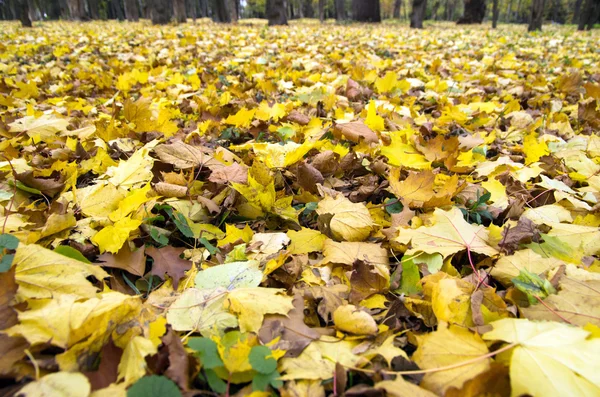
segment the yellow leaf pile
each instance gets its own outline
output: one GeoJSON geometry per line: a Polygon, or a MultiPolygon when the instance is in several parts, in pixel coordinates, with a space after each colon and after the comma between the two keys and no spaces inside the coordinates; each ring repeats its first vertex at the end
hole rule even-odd
{"type": "Polygon", "coordinates": [[[205,21],[156,28],[147,22],[43,22],[26,33],[13,22],[0,24],[0,376],[16,381],[23,395],[123,396],[131,386],[161,382],[184,394],[323,396],[338,393],[433,396],[595,396],[600,394],[600,61],[598,31],[573,33],[568,27],[552,27],[530,35],[517,25],[498,28],[435,25],[418,32],[399,25],[324,25],[299,23],[277,28],[254,25],[224,26],[205,21]]]}

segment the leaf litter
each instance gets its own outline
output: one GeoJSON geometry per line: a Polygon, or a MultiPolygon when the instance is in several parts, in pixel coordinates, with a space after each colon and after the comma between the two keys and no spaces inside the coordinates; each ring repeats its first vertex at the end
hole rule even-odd
{"type": "Polygon", "coordinates": [[[161,27],[110,22],[46,23],[26,33],[10,23],[2,23],[0,66],[0,213],[1,344],[0,373],[14,383],[4,391],[24,395],[143,395],[158,390],[168,397],[208,390],[218,394],[297,395],[384,393],[391,395],[599,395],[600,199],[600,57],[595,48],[599,34],[553,27],[532,35],[510,26],[495,31],[472,27],[418,31],[387,25],[326,26],[302,25],[269,29],[256,25],[220,26],[202,20],[202,24],[161,27]]]}

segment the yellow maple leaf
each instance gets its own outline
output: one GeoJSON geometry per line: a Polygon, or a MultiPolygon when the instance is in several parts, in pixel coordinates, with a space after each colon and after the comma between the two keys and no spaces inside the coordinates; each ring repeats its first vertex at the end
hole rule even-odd
{"type": "Polygon", "coordinates": [[[292,297],[283,295],[284,290],[272,288],[239,288],[230,292],[225,301],[224,305],[229,311],[238,315],[239,326],[242,332],[258,332],[262,324],[263,320],[265,314],[281,314],[285,315],[293,308],[292,301],[292,297]]]}
{"type": "Polygon", "coordinates": [[[118,252],[119,250],[127,240],[131,232],[135,230],[140,226],[142,222],[138,220],[131,219],[131,217],[126,217],[121,219],[112,225],[106,226],[92,237],[91,241],[98,246],[101,253],[108,251],[114,253],[118,252]]]}
{"type": "Polygon", "coordinates": [[[257,109],[250,109],[242,108],[234,115],[229,115],[225,121],[226,124],[233,125],[238,128],[248,128],[253,120],[256,110],[257,109]]]}
{"type": "Polygon", "coordinates": [[[377,110],[376,105],[374,100],[371,100],[367,108],[367,116],[365,119],[365,123],[368,127],[374,131],[382,132],[385,128],[385,124],[383,118],[377,114],[377,110]]]}
{"type": "Polygon", "coordinates": [[[378,93],[388,93],[393,91],[397,86],[398,80],[396,72],[387,72],[383,78],[377,78],[375,82],[375,86],[378,93]]]}
{"type": "Polygon", "coordinates": [[[136,336],[126,346],[118,366],[118,381],[123,380],[125,384],[129,385],[134,383],[146,374],[147,366],[145,359],[146,356],[154,354],[157,352],[157,348],[150,339],[145,338],[141,336],[136,336]]]}

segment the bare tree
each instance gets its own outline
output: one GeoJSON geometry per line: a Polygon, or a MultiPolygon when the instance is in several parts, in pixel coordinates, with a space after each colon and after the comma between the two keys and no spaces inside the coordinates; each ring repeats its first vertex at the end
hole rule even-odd
{"type": "Polygon", "coordinates": [[[168,0],[149,0],[149,6],[151,14],[151,19],[153,24],[166,24],[170,22],[172,16],[172,12],[173,8],[172,1],[168,0]]]}
{"type": "Polygon", "coordinates": [[[380,1],[378,0],[352,0],[352,7],[353,19],[362,22],[381,22],[380,1]]]}
{"type": "Polygon", "coordinates": [[[287,7],[286,0],[267,0],[266,5],[266,10],[265,10],[268,20],[268,26],[279,25],[287,25],[287,7]]]}
{"type": "Polygon", "coordinates": [[[543,17],[544,6],[545,0],[533,0],[531,8],[531,16],[528,28],[528,31],[536,31],[542,29],[543,17]]]}
{"type": "Polygon", "coordinates": [[[412,10],[410,20],[410,27],[412,28],[423,29],[423,22],[427,6],[427,0],[413,0],[412,5],[412,10]]]}
{"type": "Polygon", "coordinates": [[[482,23],[485,16],[486,11],[486,7],[485,0],[465,0],[464,13],[463,17],[456,22],[459,24],[469,24],[482,23]]]}

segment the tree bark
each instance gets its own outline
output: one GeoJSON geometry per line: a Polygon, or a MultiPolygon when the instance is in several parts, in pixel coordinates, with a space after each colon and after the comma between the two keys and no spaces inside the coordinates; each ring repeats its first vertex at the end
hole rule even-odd
{"type": "Polygon", "coordinates": [[[493,0],[492,23],[492,28],[495,29],[497,28],[497,24],[499,15],[499,0],[493,0]]]}
{"type": "Polygon", "coordinates": [[[208,0],[200,0],[199,14],[201,18],[206,18],[209,16],[208,7],[208,0]]]}
{"type": "Polygon", "coordinates": [[[423,29],[423,22],[427,6],[427,0],[413,0],[410,24],[410,28],[423,29]]]}
{"type": "Polygon", "coordinates": [[[27,0],[21,0],[18,5],[19,10],[18,11],[20,14],[20,19],[22,27],[32,27],[32,22],[29,13],[29,5],[27,0]]]}
{"type": "Polygon", "coordinates": [[[458,20],[456,24],[481,24],[485,16],[486,11],[486,7],[485,0],[465,0],[465,8],[463,17],[458,20]]]}
{"type": "Polygon", "coordinates": [[[82,0],[68,0],[68,4],[70,16],[72,20],[83,20],[85,15],[85,10],[84,5],[82,0]]]}
{"type": "Polygon", "coordinates": [[[131,22],[135,22],[139,21],[139,13],[138,6],[136,0],[124,0],[124,8],[126,19],[131,22]]]}
{"type": "Polygon", "coordinates": [[[341,21],[346,19],[345,6],[345,1],[343,0],[335,0],[335,6],[336,20],[341,21]]]}
{"type": "Polygon", "coordinates": [[[394,4],[393,13],[393,18],[396,19],[400,19],[400,14],[402,2],[402,0],[395,0],[394,4]]]}
{"type": "Polygon", "coordinates": [[[96,20],[100,19],[99,4],[98,0],[88,0],[87,3],[88,5],[89,15],[91,19],[96,20]]]}
{"type": "Polygon", "coordinates": [[[214,12],[213,15],[213,19],[218,22],[224,23],[228,23],[231,22],[230,16],[228,8],[227,0],[215,0],[214,4],[215,6],[214,12]]]}
{"type": "Polygon", "coordinates": [[[325,18],[325,0],[319,0],[318,2],[319,18],[320,22],[324,22],[325,18]]]}
{"type": "Polygon", "coordinates": [[[576,0],[575,5],[574,13],[573,16],[572,23],[578,23],[580,19],[580,11],[583,0],[576,0]]]}
{"type": "Polygon", "coordinates": [[[156,25],[162,25],[170,23],[173,8],[171,0],[149,0],[149,5],[151,16],[152,23],[156,25]]]}
{"type": "Polygon", "coordinates": [[[585,1],[583,10],[580,14],[579,22],[578,26],[578,30],[582,31],[584,30],[591,30],[594,24],[598,18],[598,12],[600,12],[600,0],[583,0],[585,1]]]}
{"type": "Polygon", "coordinates": [[[125,16],[119,0],[111,0],[111,4],[114,12],[114,16],[120,21],[121,21],[125,20],[125,16]]]}
{"type": "Polygon", "coordinates": [[[287,17],[287,13],[286,0],[267,0],[266,5],[266,10],[265,10],[268,20],[268,26],[281,25],[288,25],[287,17]]]}
{"type": "Polygon", "coordinates": [[[529,25],[528,30],[530,32],[540,30],[542,30],[543,17],[544,5],[544,0],[533,0],[531,8],[531,16],[529,25]]]}
{"type": "Polygon", "coordinates": [[[380,1],[378,0],[352,0],[352,7],[353,19],[357,21],[364,22],[381,22],[380,1]]]}
{"type": "Polygon", "coordinates": [[[228,10],[230,15],[230,21],[233,23],[237,23],[239,17],[238,13],[239,9],[239,0],[229,0],[228,6],[228,10]]]}
{"type": "Polygon", "coordinates": [[[312,0],[304,0],[303,4],[302,5],[303,10],[303,14],[305,18],[313,18],[314,16],[314,11],[313,4],[312,0]]]}
{"type": "Polygon", "coordinates": [[[173,0],[173,11],[175,19],[178,23],[185,23],[187,20],[187,16],[185,4],[185,0],[173,0]]]}

